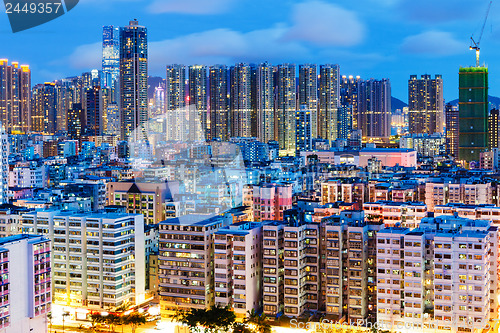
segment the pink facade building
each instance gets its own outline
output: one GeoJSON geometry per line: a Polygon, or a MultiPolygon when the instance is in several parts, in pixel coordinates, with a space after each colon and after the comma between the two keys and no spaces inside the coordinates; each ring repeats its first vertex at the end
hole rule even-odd
{"type": "Polygon", "coordinates": [[[292,185],[284,183],[272,183],[268,184],[264,184],[253,187],[253,213],[255,221],[278,220],[283,220],[283,212],[288,209],[292,209],[292,185]]]}

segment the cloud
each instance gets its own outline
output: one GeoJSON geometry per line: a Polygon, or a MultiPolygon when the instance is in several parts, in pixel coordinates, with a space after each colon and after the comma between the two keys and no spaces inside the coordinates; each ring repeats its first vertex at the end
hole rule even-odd
{"type": "Polygon", "coordinates": [[[321,1],[312,0],[294,5],[292,19],[293,25],[284,37],[289,40],[304,41],[320,46],[352,46],[361,43],[365,34],[365,27],[354,12],[344,9],[339,6],[321,1]]]}
{"type": "Polygon", "coordinates": [[[431,30],[433,31],[427,31],[419,34],[406,37],[401,45],[401,51],[405,53],[414,54],[422,54],[432,56],[445,56],[463,53],[467,50],[468,43],[457,41],[452,34],[448,32],[431,30]]]}
{"type": "Polygon", "coordinates": [[[164,65],[172,63],[195,64],[201,63],[206,64],[229,64],[237,62],[246,62],[277,61],[284,58],[292,60],[310,56],[307,48],[296,42],[283,40],[283,35],[286,31],[285,27],[277,26],[268,29],[256,30],[245,33],[228,29],[216,29],[151,43],[149,45],[149,57],[150,69],[153,71],[164,70],[164,65]]]}
{"type": "Polygon", "coordinates": [[[171,13],[194,14],[198,15],[209,14],[216,14],[226,12],[232,7],[234,0],[154,0],[153,3],[148,6],[148,11],[152,13],[171,13]]]}
{"type": "Polygon", "coordinates": [[[85,44],[77,47],[69,57],[69,63],[72,68],[84,70],[88,70],[97,68],[101,68],[102,52],[102,43],[100,42],[89,44],[85,44]]]}
{"type": "Polygon", "coordinates": [[[484,14],[483,10],[486,11],[487,0],[482,4],[478,4],[478,1],[464,0],[421,0],[417,1],[413,0],[401,0],[397,7],[398,11],[404,15],[407,18],[413,21],[428,23],[437,23],[454,21],[477,20],[484,14]]]}

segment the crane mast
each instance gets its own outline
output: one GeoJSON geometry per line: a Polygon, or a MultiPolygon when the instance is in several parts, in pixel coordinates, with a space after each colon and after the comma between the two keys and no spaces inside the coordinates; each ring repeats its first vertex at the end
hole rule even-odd
{"type": "Polygon", "coordinates": [[[477,41],[477,43],[474,39],[473,36],[470,37],[472,44],[469,49],[471,50],[475,50],[476,56],[476,67],[480,67],[479,66],[480,44],[481,40],[489,13],[491,7],[492,1],[490,1],[488,5],[488,6],[483,24],[480,33],[479,37],[477,41]]]}

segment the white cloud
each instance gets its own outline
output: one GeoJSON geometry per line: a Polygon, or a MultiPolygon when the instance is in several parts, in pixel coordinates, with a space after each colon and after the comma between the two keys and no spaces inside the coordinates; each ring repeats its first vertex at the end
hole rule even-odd
{"type": "Polygon", "coordinates": [[[149,61],[151,71],[163,70],[165,65],[172,63],[195,64],[199,63],[208,64],[229,64],[237,62],[250,62],[271,61],[286,58],[291,61],[309,55],[307,49],[298,43],[291,41],[284,41],[282,37],[286,30],[284,27],[277,26],[273,28],[253,31],[245,33],[227,29],[216,29],[152,43],[149,44],[149,61]]]}
{"type": "Polygon", "coordinates": [[[201,15],[202,14],[214,14],[226,12],[232,7],[234,0],[155,0],[152,4],[148,6],[148,10],[152,13],[172,13],[195,14],[201,15]]]}
{"type": "Polygon", "coordinates": [[[89,44],[85,44],[77,47],[69,57],[69,62],[70,66],[76,69],[88,70],[96,68],[101,68],[102,50],[102,43],[100,42],[89,44]]]}
{"type": "Polygon", "coordinates": [[[315,0],[295,4],[293,10],[292,21],[293,25],[286,35],[286,39],[309,42],[321,46],[352,46],[361,43],[365,34],[365,27],[354,12],[345,9],[337,5],[315,0]]]}
{"type": "Polygon", "coordinates": [[[433,31],[427,31],[419,34],[406,37],[401,45],[401,51],[405,53],[414,54],[423,54],[431,56],[445,56],[463,53],[468,49],[468,45],[465,41],[461,42],[456,40],[451,33],[448,32],[432,30],[433,31]]]}

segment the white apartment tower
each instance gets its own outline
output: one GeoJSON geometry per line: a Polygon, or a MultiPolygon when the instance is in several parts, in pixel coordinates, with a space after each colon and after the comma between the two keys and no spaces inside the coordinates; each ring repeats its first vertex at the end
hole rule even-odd
{"type": "Polygon", "coordinates": [[[228,223],[223,217],[217,216],[192,214],[168,219],[160,223],[159,268],[160,303],[162,316],[167,316],[175,313],[178,309],[203,308],[214,305],[214,257],[213,234],[228,223]]]}
{"type": "Polygon", "coordinates": [[[378,308],[377,321],[386,329],[403,332],[420,332],[424,329],[431,329],[437,332],[480,332],[493,319],[498,317],[498,261],[498,232],[497,227],[492,226],[490,221],[469,219],[450,216],[441,216],[436,218],[426,218],[421,221],[419,228],[411,230],[406,228],[386,228],[377,233],[377,288],[378,308]]]}
{"type": "Polygon", "coordinates": [[[145,251],[144,218],[139,214],[109,213],[77,213],[65,211],[48,210],[23,214],[22,225],[23,233],[44,235],[52,241],[53,248],[52,257],[53,297],[54,303],[76,307],[112,310],[126,303],[139,304],[145,299],[145,251]]]}
{"type": "Polygon", "coordinates": [[[261,229],[261,223],[247,222],[239,222],[220,229],[214,234],[214,257],[215,299],[215,303],[224,306],[230,306],[237,314],[245,316],[247,312],[253,310],[258,311],[261,306],[262,271],[261,258],[261,246],[262,242],[261,229]]]}
{"type": "Polygon", "coordinates": [[[0,272],[1,276],[0,285],[0,332],[5,333],[32,332],[45,332],[47,327],[46,315],[51,311],[51,279],[50,275],[51,251],[50,241],[43,236],[29,235],[15,235],[0,239],[0,272]]]}

